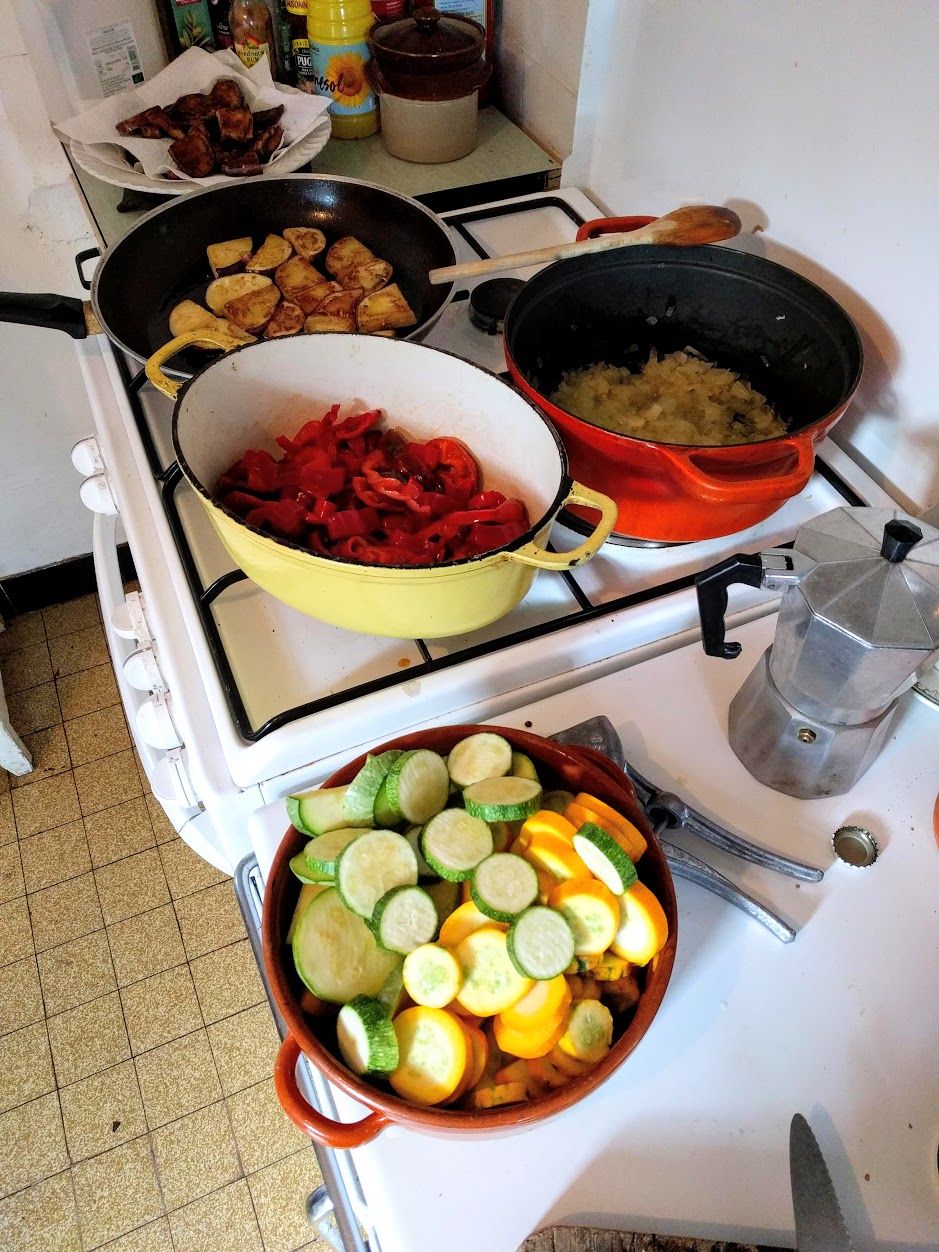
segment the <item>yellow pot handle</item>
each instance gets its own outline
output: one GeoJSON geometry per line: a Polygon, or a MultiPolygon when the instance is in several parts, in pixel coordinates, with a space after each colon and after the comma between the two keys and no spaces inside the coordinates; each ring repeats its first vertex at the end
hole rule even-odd
{"type": "Polygon", "coordinates": [[[151,383],[164,394],[173,399],[183,385],[183,381],[169,378],[162,370],[163,364],[181,350],[191,345],[228,350],[243,342],[214,328],[205,327],[186,332],[172,339],[150,356],[145,367],[146,376],[151,383]]]}
{"type": "Polygon", "coordinates": [[[527,565],[558,571],[566,571],[591,559],[610,534],[617,519],[618,506],[612,499],[575,481],[561,506],[568,504],[581,505],[600,512],[600,519],[591,535],[579,546],[561,553],[550,553],[534,541],[506,555],[527,565]]]}

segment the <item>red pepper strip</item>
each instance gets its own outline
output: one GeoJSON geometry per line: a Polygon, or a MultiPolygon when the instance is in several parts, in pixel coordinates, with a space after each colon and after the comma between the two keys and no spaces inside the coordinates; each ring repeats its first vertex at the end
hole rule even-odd
{"type": "Polygon", "coordinates": [[[484,510],[457,510],[430,524],[418,533],[426,538],[439,537],[445,540],[454,537],[462,527],[483,524],[526,523],[522,527],[523,531],[528,520],[527,511],[523,503],[518,500],[508,500],[494,509],[484,510]]]}
{"type": "Polygon", "coordinates": [[[493,490],[478,493],[470,498],[467,502],[466,508],[471,510],[484,509],[493,509],[506,502],[506,499],[503,493],[493,490]]]}
{"type": "Polygon", "coordinates": [[[379,528],[379,516],[375,509],[350,509],[337,512],[326,519],[327,534],[330,540],[343,540],[354,536],[363,535],[379,528]]]}
{"type": "Polygon", "coordinates": [[[325,449],[319,446],[310,445],[300,449],[285,462],[292,468],[299,468],[326,471],[333,467],[334,461],[325,449]]]}
{"type": "Polygon", "coordinates": [[[259,450],[248,450],[242,459],[246,470],[246,483],[249,488],[265,492],[275,492],[280,486],[281,463],[276,461],[268,452],[259,450]]]}
{"type": "Polygon", "coordinates": [[[221,502],[228,508],[237,514],[243,517],[249,512],[266,504],[266,501],[258,497],[239,490],[234,490],[221,497],[221,502]]]}
{"type": "Polygon", "coordinates": [[[408,442],[405,447],[411,459],[417,462],[425,472],[432,473],[437,468],[439,461],[437,450],[429,443],[408,442]]]}
{"type": "Polygon", "coordinates": [[[325,471],[301,471],[300,481],[302,488],[317,497],[327,497],[335,495],[342,491],[346,483],[347,473],[345,467],[339,466],[325,471]]]}
{"type": "Polygon", "coordinates": [[[332,501],[325,499],[317,499],[310,510],[305,515],[304,520],[309,525],[325,525],[329,519],[337,513],[337,507],[332,501]]]}
{"type": "Polygon", "coordinates": [[[258,528],[266,526],[282,537],[296,537],[304,531],[304,510],[293,499],[274,502],[268,502],[248,513],[245,518],[247,524],[258,528]]]}
{"type": "Polygon", "coordinates": [[[311,530],[306,537],[307,547],[314,553],[326,556],[329,555],[329,551],[317,530],[311,530]]]}
{"type": "Polygon", "coordinates": [[[470,496],[477,492],[479,483],[479,471],[477,463],[468,449],[458,440],[446,437],[440,437],[429,441],[429,445],[438,458],[436,473],[447,495],[463,500],[468,500],[470,496]]]}
{"type": "Polygon", "coordinates": [[[294,454],[297,450],[297,445],[288,437],[283,435],[276,437],[275,442],[289,455],[294,454]]]}
{"type": "Polygon", "coordinates": [[[348,417],[335,426],[333,432],[336,441],[347,441],[362,436],[369,430],[376,426],[382,415],[380,408],[348,417]]]}
{"type": "Polygon", "coordinates": [[[500,525],[474,525],[471,529],[466,542],[468,546],[478,553],[482,553],[494,550],[512,542],[524,533],[525,527],[519,522],[510,522],[500,525]]]}
{"type": "Polygon", "coordinates": [[[243,458],[239,458],[224,472],[219,481],[221,484],[224,480],[228,480],[242,484],[246,481],[247,471],[243,458]]]}
{"type": "Polygon", "coordinates": [[[388,507],[389,502],[370,487],[364,477],[354,476],[352,480],[352,488],[355,494],[363,504],[379,509],[383,509],[388,507]]]}

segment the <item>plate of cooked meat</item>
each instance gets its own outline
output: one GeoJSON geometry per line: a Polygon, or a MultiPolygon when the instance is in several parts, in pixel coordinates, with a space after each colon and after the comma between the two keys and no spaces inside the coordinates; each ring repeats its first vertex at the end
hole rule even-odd
{"type": "Polygon", "coordinates": [[[231,50],[213,54],[191,48],[159,74],[136,89],[113,96],[57,127],[78,165],[101,180],[120,186],[171,195],[228,182],[233,178],[293,172],[309,162],[323,148],[331,133],[327,100],[272,81],[265,57],[248,70],[231,50]]]}

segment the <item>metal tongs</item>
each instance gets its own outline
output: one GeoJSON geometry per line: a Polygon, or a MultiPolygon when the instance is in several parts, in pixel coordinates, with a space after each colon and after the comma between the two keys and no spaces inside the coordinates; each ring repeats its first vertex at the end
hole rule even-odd
{"type": "Polygon", "coordinates": [[[596,716],[551,737],[561,743],[592,748],[602,753],[622,769],[632,784],[639,802],[655,831],[672,872],[709,890],[752,917],[783,942],[791,942],[798,931],[710,865],[662,836],[670,830],[684,830],[737,857],[801,881],[816,882],[823,878],[822,870],[763,848],[740,835],[732,833],[697,811],[675,794],[658,789],[626,760],[620,739],[608,717],[596,716]]]}

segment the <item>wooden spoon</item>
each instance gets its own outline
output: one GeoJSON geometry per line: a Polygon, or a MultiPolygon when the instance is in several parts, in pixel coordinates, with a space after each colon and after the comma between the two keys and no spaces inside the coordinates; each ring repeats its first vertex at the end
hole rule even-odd
{"type": "Polygon", "coordinates": [[[736,236],[741,230],[740,218],[731,210],[720,206],[701,205],[683,207],[669,213],[644,226],[630,232],[605,234],[592,238],[514,254],[458,264],[431,270],[428,277],[432,285],[486,275],[622,247],[645,244],[666,244],[674,246],[687,246],[718,242],[736,236]]]}

